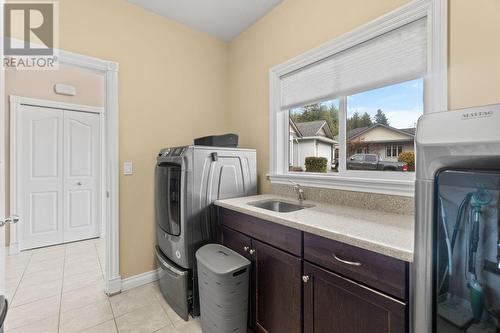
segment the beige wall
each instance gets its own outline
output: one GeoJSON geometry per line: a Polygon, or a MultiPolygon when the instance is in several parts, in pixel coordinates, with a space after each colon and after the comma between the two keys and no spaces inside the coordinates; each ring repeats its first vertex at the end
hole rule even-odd
{"type": "MultiPolygon", "coordinates": [[[[360,25],[404,4],[407,0],[381,0],[377,1],[363,0],[286,0],[236,39],[229,45],[230,76],[230,104],[232,129],[240,135],[240,140],[244,145],[256,147],[258,151],[258,170],[260,190],[264,192],[270,191],[270,183],[264,179],[268,170],[268,152],[269,140],[268,121],[269,115],[268,72],[270,68],[355,28],[360,25]]],[[[459,108],[485,104],[500,103],[500,45],[497,41],[500,30],[500,0],[450,0],[450,11],[449,90],[450,108],[459,108]]]]}
{"type": "Polygon", "coordinates": [[[155,267],[153,252],[155,240],[153,189],[153,173],[157,152],[163,147],[189,144],[197,136],[228,131],[226,119],[227,107],[227,45],[213,38],[119,0],[61,0],[60,5],[60,45],[62,49],[119,62],[120,144],[120,162],[131,160],[134,164],[134,176],[120,176],[120,269],[122,277],[127,277],[151,270],[155,267]]]}
{"type": "Polygon", "coordinates": [[[449,105],[452,110],[465,107],[500,103],[500,42],[500,0],[478,0],[474,1],[462,0],[449,0],[450,5],[449,12],[450,29],[449,40],[449,105]]]}
{"type": "Polygon", "coordinates": [[[120,269],[122,277],[128,277],[154,269],[154,246],[153,173],[157,152],[163,147],[189,144],[197,136],[228,131],[227,110],[228,71],[227,58],[227,44],[194,30],[141,9],[121,0],[60,0],[60,48],[70,51],[119,62],[120,150],[120,162],[133,161],[135,173],[131,176],[120,176],[120,269]]]}

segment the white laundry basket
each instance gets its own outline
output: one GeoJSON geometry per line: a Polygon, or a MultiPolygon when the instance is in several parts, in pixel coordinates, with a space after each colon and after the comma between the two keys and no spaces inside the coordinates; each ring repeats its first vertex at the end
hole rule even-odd
{"type": "Polygon", "coordinates": [[[221,245],[215,244],[209,244],[200,248],[196,253],[200,299],[201,321],[202,329],[203,333],[246,333],[247,329],[248,298],[250,261],[237,253],[221,245]]]}

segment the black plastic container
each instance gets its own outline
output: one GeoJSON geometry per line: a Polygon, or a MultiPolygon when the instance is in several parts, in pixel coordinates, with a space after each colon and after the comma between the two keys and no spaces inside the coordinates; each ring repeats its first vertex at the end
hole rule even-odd
{"type": "Polygon", "coordinates": [[[194,145],[208,146],[223,147],[231,147],[235,148],[238,147],[238,135],[230,133],[226,134],[220,135],[214,135],[197,138],[194,141],[194,145]]]}

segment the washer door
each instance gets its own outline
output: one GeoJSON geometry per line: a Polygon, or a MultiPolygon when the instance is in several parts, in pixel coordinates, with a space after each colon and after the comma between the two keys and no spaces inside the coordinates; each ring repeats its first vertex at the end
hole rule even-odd
{"type": "Polygon", "coordinates": [[[181,203],[182,197],[181,188],[181,179],[182,173],[181,166],[177,164],[165,163],[160,163],[156,165],[155,176],[155,210],[156,220],[161,229],[165,232],[171,235],[176,236],[180,235],[181,231],[181,203]]]}

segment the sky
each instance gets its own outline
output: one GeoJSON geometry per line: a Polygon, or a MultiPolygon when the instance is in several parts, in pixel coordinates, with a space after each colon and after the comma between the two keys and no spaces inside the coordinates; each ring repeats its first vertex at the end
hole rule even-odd
{"type": "Polygon", "coordinates": [[[357,110],[361,116],[364,112],[368,112],[373,117],[378,109],[382,109],[388,118],[390,126],[398,128],[407,128],[414,127],[418,119],[423,113],[423,79],[417,79],[390,86],[385,87],[361,93],[348,97],[347,110],[348,108],[348,118],[357,110]]]}
{"type": "MultiPolygon", "coordinates": [[[[389,121],[389,125],[398,128],[408,128],[415,127],[417,120],[423,113],[423,79],[417,79],[368,91],[354,95],[348,97],[347,110],[347,116],[351,117],[354,112],[358,111],[361,116],[365,111],[373,118],[378,109],[382,109],[389,121]]],[[[334,105],[338,108],[339,106],[338,99],[320,103],[329,106],[334,105]]],[[[292,110],[292,112],[299,113],[304,111],[300,108],[292,110]]]]}

